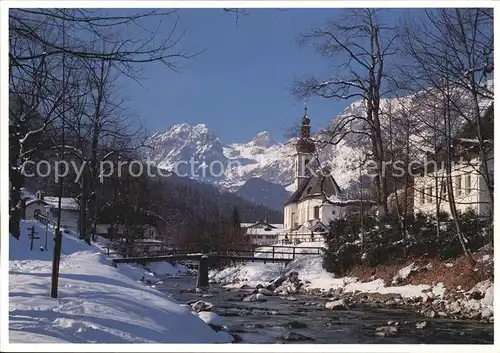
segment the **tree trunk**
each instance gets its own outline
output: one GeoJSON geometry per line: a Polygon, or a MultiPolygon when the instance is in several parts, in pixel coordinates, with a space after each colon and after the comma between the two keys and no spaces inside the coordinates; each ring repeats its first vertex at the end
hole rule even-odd
{"type": "Polygon", "coordinates": [[[23,176],[18,166],[10,169],[10,179],[11,187],[10,191],[9,208],[9,232],[14,238],[19,239],[20,235],[21,207],[21,190],[23,183],[23,176]]]}
{"type": "Polygon", "coordinates": [[[454,197],[454,192],[453,187],[451,162],[453,159],[453,152],[451,146],[451,127],[450,110],[448,98],[446,98],[444,116],[445,120],[446,132],[446,148],[447,152],[445,158],[446,172],[446,176],[448,192],[450,211],[452,215],[456,229],[458,238],[463,250],[464,255],[472,266],[476,264],[466,244],[465,239],[461,227],[454,197]]]}

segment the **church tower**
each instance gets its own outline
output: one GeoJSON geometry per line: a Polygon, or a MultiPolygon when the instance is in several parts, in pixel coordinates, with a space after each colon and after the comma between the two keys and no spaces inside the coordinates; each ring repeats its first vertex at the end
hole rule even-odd
{"type": "MultiPolygon", "coordinates": [[[[310,119],[307,114],[307,106],[304,109],[304,115],[301,122],[301,134],[296,146],[296,150],[297,152],[295,160],[295,168],[294,183],[297,189],[303,181],[309,178],[311,174],[308,168],[308,164],[312,161],[313,155],[315,151],[315,144],[311,141],[310,126],[310,119]]],[[[313,166],[311,164],[309,167],[313,166]]]]}

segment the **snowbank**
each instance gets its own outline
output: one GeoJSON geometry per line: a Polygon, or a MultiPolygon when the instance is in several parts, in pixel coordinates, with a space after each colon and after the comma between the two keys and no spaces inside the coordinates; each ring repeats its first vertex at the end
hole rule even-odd
{"type": "Polygon", "coordinates": [[[230,342],[229,338],[216,332],[189,310],[163,294],[138,282],[139,278],[149,274],[142,269],[129,265],[114,268],[97,247],[88,245],[70,235],[63,235],[62,253],[59,284],[59,295],[56,300],[49,297],[51,278],[52,234],[49,228],[48,241],[48,251],[40,252],[40,247],[45,241],[45,227],[36,222],[25,221],[21,223],[22,235],[19,242],[10,236],[9,287],[9,330],[11,343],[48,343],[57,342],[80,343],[203,343],[230,342]],[[30,251],[30,242],[28,238],[27,227],[34,226],[41,239],[35,240],[34,250],[30,251]]]}
{"type": "MultiPolygon", "coordinates": [[[[334,275],[328,272],[322,268],[322,259],[320,255],[297,255],[296,259],[288,264],[286,267],[282,264],[256,263],[250,263],[228,268],[222,271],[211,273],[212,280],[225,284],[228,287],[236,287],[245,284],[252,286],[259,284],[265,284],[282,274],[287,274],[293,271],[298,272],[301,280],[305,283],[303,288],[307,290],[317,289],[325,291],[338,288],[342,288],[344,292],[354,292],[358,291],[368,293],[374,293],[389,294],[387,293],[399,294],[403,297],[412,297],[425,296],[424,291],[427,291],[433,287],[426,285],[408,285],[402,286],[386,287],[384,281],[379,279],[368,282],[359,282],[355,277],[349,277],[335,278],[334,275]]],[[[436,294],[441,294],[439,290],[436,294]]]]}
{"type": "MultiPolygon", "coordinates": [[[[299,255],[287,265],[268,263],[249,263],[225,269],[219,272],[214,272],[210,274],[212,281],[220,283],[230,288],[236,288],[246,285],[254,287],[260,284],[265,287],[278,278],[289,278],[275,290],[279,294],[294,294],[300,288],[307,291],[337,296],[333,293],[355,293],[378,294],[384,295],[388,294],[404,298],[403,303],[413,303],[418,306],[423,305],[422,314],[431,317],[439,316],[467,319],[480,319],[484,322],[493,322],[493,293],[494,283],[489,280],[478,283],[474,288],[460,296],[452,295],[445,295],[447,291],[443,282],[432,285],[425,284],[415,285],[388,285],[380,278],[366,282],[362,282],[353,277],[347,277],[337,278],[322,268],[322,260],[321,255],[299,255]],[[293,272],[299,280],[300,286],[294,288],[290,285],[290,277],[293,272]]],[[[413,263],[400,269],[395,277],[392,284],[397,284],[398,280],[407,278],[411,272],[417,270],[418,266],[413,263]]],[[[380,297],[384,304],[388,303],[387,297],[380,297]]]]}

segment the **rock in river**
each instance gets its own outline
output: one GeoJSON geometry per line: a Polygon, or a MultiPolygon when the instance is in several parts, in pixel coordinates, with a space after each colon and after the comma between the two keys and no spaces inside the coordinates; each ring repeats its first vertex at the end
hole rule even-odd
{"type": "Polygon", "coordinates": [[[383,326],[377,328],[375,334],[376,335],[380,337],[384,337],[393,336],[398,332],[398,328],[394,326],[383,326]]]}
{"type": "Polygon", "coordinates": [[[225,322],[222,317],[215,313],[206,311],[198,313],[198,316],[206,323],[210,325],[221,327],[226,323],[225,322]]]}
{"type": "Polygon", "coordinates": [[[292,321],[288,323],[287,326],[293,329],[302,329],[307,328],[307,325],[304,323],[297,321],[292,321]]]}
{"type": "Polygon", "coordinates": [[[259,288],[258,291],[258,293],[268,296],[271,296],[272,295],[271,291],[265,288],[259,288]]]}
{"type": "Polygon", "coordinates": [[[313,341],[314,339],[310,337],[293,332],[288,332],[282,336],[280,338],[286,341],[313,341]]]}
{"type": "Polygon", "coordinates": [[[248,302],[263,302],[267,301],[267,300],[266,296],[261,293],[256,293],[258,294],[252,294],[244,298],[243,297],[243,301],[248,302]]]}
{"type": "Polygon", "coordinates": [[[325,308],[327,309],[334,310],[343,310],[348,309],[348,307],[344,300],[341,299],[341,300],[332,301],[325,304],[325,308]]]}
{"type": "Polygon", "coordinates": [[[201,301],[197,301],[190,306],[197,312],[209,311],[213,308],[213,304],[203,301],[199,300],[201,301]]]}
{"type": "Polygon", "coordinates": [[[418,329],[422,329],[426,327],[427,326],[427,322],[425,321],[421,322],[420,322],[415,325],[416,328],[418,329]]]}

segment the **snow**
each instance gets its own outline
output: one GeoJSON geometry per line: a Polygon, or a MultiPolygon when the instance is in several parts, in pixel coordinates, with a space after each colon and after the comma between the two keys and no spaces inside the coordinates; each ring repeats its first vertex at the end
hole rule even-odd
{"type": "MultiPolygon", "coordinates": [[[[225,269],[219,272],[211,272],[210,277],[217,282],[223,283],[227,287],[231,288],[239,287],[245,284],[252,286],[259,284],[266,284],[283,274],[287,274],[293,271],[297,271],[301,280],[305,283],[303,288],[308,290],[317,289],[328,291],[331,289],[342,288],[344,292],[354,292],[358,291],[366,293],[399,294],[403,297],[421,297],[426,296],[424,292],[434,288],[429,285],[386,286],[382,279],[378,279],[368,282],[361,282],[353,277],[348,277],[336,278],[333,274],[328,272],[322,268],[322,259],[321,255],[301,255],[297,252],[296,259],[287,265],[268,263],[249,263],[225,269]]],[[[444,290],[438,286],[437,294],[444,290]]]]}
{"type": "Polygon", "coordinates": [[[444,296],[446,289],[443,282],[439,282],[438,284],[433,287],[432,292],[435,296],[440,297],[444,297],[444,296]]]}
{"type": "Polygon", "coordinates": [[[154,273],[155,275],[160,276],[167,276],[183,275],[189,273],[189,272],[188,268],[182,265],[178,265],[174,266],[174,265],[168,262],[154,262],[147,265],[147,269],[154,273]]]}
{"type": "Polygon", "coordinates": [[[22,233],[20,241],[10,237],[9,257],[9,330],[11,343],[51,343],[56,342],[79,343],[200,343],[231,342],[230,337],[216,332],[184,306],[180,305],[166,295],[139,282],[140,278],[153,275],[143,269],[130,265],[124,265],[115,269],[97,246],[89,246],[73,236],[64,234],[62,242],[62,254],[60,270],[58,298],[54,299],[49,296],[51,282],[52,232],[49,228],[48,246],[49,250],[42,252],[38,250],[45,240],[45,227],[35,221],[23,221],[21,225],[22,233]],[[41,239],[36,240],[33,252],[29,250],[30,246],[26,229],[34,225],[41,239]]]}
{"type": "Polygon", "coordinates": [[[411,263],[411,264],[399,270],[397,275],[393,277],[393,283],[397,283],[397,281],[401,279],[402,280],[406,279],[411,273],[412,272],[418,269],[418,266],[415,265],[415,263],[411,263]]]}
{"type": "MultiPolygon", "coordinates": [[[[76,199],[72,198],[63,198],[65,197],[61,198],[61,207],[62,209],[73,210],[78,210],[79,208],[78,204],[76,199]]],[[[54,207],[58,207],[59,197],[53,197],[45,196],[43,199],[46,203],[54,207]]]]}
{"type": "Polygon", "coordinates": [[[208,324],[217,326],[221,326],[225,325],[225,323],[224,319],[217,314],[213,312],[209,311],[202,311],[198,313],[198,315],[204,322],[208,324]]]}

